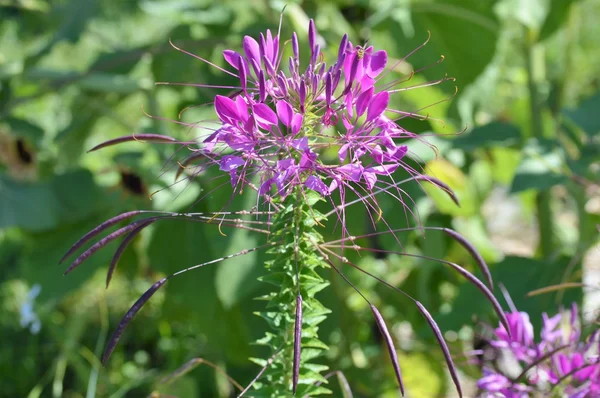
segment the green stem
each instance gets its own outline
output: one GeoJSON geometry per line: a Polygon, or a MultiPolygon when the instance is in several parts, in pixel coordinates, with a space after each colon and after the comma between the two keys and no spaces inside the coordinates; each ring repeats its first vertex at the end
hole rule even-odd
{"type": "MultiPolygon", "coordinates": [[[[541,101],[538,89],[536,75],[534,68],[534,55],[535,35],[529,30],[527,30],[525,46],[525,54],[527,78],[527,83],[530,100],[531,129],[533,136],[537,139],[543,139],[542,111],[543,105],[541,101]]],[[[554,250],[553,227],[554,229],[551,205],[551,195],[549,190],[544,190],[537,193],[535,198],[536,210],[538,220],[539,244],[538,250],[544,259],[551,259],[554,250]]]]}
{"type": "MultiPolygon", "coordinates": [[[[279,202],[283,207],[273,219],[270,239],[277,243],[269,252],[274,258],[265,264],[268,272],[261,280],[276,286],[274,291],[260,298],[268,302],[266,311],[258,314],[267,321],[271,329],[258,343],[272,347],[272,353],[279,352],[265,372],[260,382],[255,384],[261,397],[292,397],[292,382],[293,346],[297,295],[301,294],[303,299],[302,348],[297,396],[316,395],[329,392],[323,387],[314,384],[323,379],[322,372],[328,370],[326,366],[311,362],[326,352],[327,346],[318,339],[318,326],[326,317],[329,312],[314,296],[329,284],[317,272],[318,268],[327,266],[314,246],[313,242],[322,243],[322,236],[317,232],[316,228],[324,217],[311,206],[320,199],[319,195],[297,191],[279,202]]],[[[267,360],[254,360],[260,365],[264,366],[267,360]]]]}

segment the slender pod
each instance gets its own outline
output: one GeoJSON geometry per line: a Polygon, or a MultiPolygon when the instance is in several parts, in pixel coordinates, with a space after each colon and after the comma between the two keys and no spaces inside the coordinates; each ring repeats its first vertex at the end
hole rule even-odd
{"type": "Polygon", "coordinates": [[[168,278],[163,278],[151,286],[133,305],[124,316],[111,337],[105,349],[102,359],[103,366],[107,362],[115,348],[126,327],[140,310],[142,307],[156,292],[161,287],[165,284],[168,278]]]}
{"type": "Polygon", "coordinates": [[[64,275],[68,274],[90,257],[96,252],[100,249],[119,237],[134,230],[139,226],[148,220],[140,220],[132,223],[115,231],[99,241],[84,252],[74,260],[64,273],[64,275]]]}
{"type": "Polygon", "coordinates": [[[121,221],[139,214],[144,212],[137,210],[124,213],[114,217],[106,221],[94,228],[77,241],[63,256],[60,260],[59,264],[61,263],[85,243],[106,229],[120,222],[121,221]]]}
{"type": "Polygon", "coordinates": [[[420,302],[414,301],[418,309],[425,318],[433,332],[436,339],[442,350],[449,371],[454,384],[457,390],[459,397],[462,397],[463,395],[460,383],[458,377],[457,372],[448,347],[437,324],[433,318],[424,306],[420,302]]]}
{"type": "Polygon", "coordinates": [[[108,269],[106,279],[106,287],[108,288],[112,275],[121,256],[124,251],[132,240],[145,228],[155,221],[156,221],[156,218],[152,218],[147,220],[143,222],[129,233],[122,242],[117,249],[114,254],[108,269]]]}
{"type": "Polygon", "coordinates": [[[179,141],[174,138],[169,136],[155,134],[135,134],[137,135],[124,136],[120,137],[110,140],[104,142],[98,145],[87,151],[88,153],[110,146],[132,141],[147,142],[175,143],[179,141]]]}
{"type": "Polygon", "coordinates": [[[370,307],[372,311],[379,329],[382,334],[383,335],[394,370],[401,392],[402,396],[404,396],[404,387],[396,351],[391,335],[382,316],[378,310],[374,305],[370,304],[370,307]]]}
{"type": "Polygon", "coordinates": [[[442,231],[451,237],[467,250],[473,258],[483,274],[489,287],[492,292],[494,288],[492,277],[490,271],[485,261],[481,255],[473,245],[469,242],[461,235],[457,232],[451,229],[447,228],[442,228],[442,231]]]}
{"type": "Polygon", "coordinates": [[[303,302],[301,294],[298,294],[296,300],[296,312],[294,328],[294,335],[293,358],[293,392],[295,395],[297,387],[299,374],[301,347],[302,325],[302,306],[303,302]]]}

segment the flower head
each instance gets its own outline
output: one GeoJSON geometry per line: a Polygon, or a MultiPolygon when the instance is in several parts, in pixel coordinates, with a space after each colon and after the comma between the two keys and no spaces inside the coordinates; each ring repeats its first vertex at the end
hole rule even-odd
{"type": "MultiPolygon", "coordinates": [[[[495,337],[490,343],[502,353],[516,360],[519,368],[517,374],[508,377],[509,369],[502,370],[501,367],[484,363],[484,375],[478,382],[478,387],[488,396],[524,397],[529,396],[528,392],[538,391],[546,394],[553,390],[561,391],[570,398],[596,396],[600,389],[600,361],[598,356],[600,348],[596,333],[592,334],[586,343],[580,341],[581,331],[578,321],[577,304],[573,304],[571,311],[565,311],[552,317],[543,313],[543,325],[540,335],[541,340],[538,344],[534,340],[534,332],[528,314],[514,311],[506,315],[511,329],[511,338],[506,333],[506,329],[501,324],[495,331],[495,337]]],[[[515,368],[514,362],[510,367],[515,368]]]]}
{"type": "Polygon", "coordinates": [[[314,23],[311,19],[308,29],[308,42],[310,57],[302,66],[298,36],[294,32],[289,42],[282,42],[279,34],[268,31],[257,40],[247,36],[243,39],[241,52],[226,49],[223,53],[224,59],[234,71],[223,70],[240,81],[238,89],[233,96],[216,95],[214,102],[214,108],[218,117],[218,126],[198,140],[190,158],[207,160],[198,171],[215,164],[229,175],[234,191],[242,191],[248,184],[256,189],[259,197],[278,195],[284,197],[297,189],[315,191],[325,198],[338,191],[342,204],[348,189],[367,201],[374,202],[373,193],[387,176],[393,181],[385,183],[387,188],[395,186],[391,175],[400,167],[416,178],[420,174],[404,162],[409,149],[396,140],[417,137],[400,127],[393,118],[394,114],[402,118],[412,114],[389,109],[391,96],[401,90],[393,90],[398,81],[387,85],[378,85],[378,79],[385,75],[388,58],[386,51],[367,47],[354,46],[345,34],[339,43],[337,56],[330,65],[326,63],[318,40],[314,23]],[[281,43],[291,43],[292,51],[286,63],[281,43]],[[253,179],[259,179],[258,187],[253,186],[253,179]]]}

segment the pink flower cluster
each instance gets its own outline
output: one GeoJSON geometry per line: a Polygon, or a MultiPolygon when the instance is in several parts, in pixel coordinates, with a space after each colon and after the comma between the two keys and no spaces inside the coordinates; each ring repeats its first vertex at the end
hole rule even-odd
{"type": "Polygon", "coordinates": [[[411,173],[416,173],[402,162],[407,152],[407,146],[395,144],[395,139],[414,137],[385,115],[394,83],[380,90],[375,86],[387,66],[387,55],[385,51],[353,46],[346,35],[342,38],[335,62],[330,67],[324,62],[314,23],[311,19],[308,31],[310,59],[305,69],[301,70],[299,42],[295,32],[291,39],[292,53],[284,72],[279,34],[273,36],[269,30],[257,40],[248,36],[243,38],[243,53],[225,49],[223,54],[226,61],[236,72],[228,72],[239,78],[239,89],[234,96],[216,95],[214,106],[221,125],[203,141],[200,151],[230,175],[232,187],[242,189],[253,175],[260,178],[259,196],[270,193],[274,187],[280,196],[285,197],[297,187],[307,188],[327,197],[338,189],[342,198],[344,189],[349,188],[361,196],[370,195],[381,176],[390,176],[401,164],[411,173]],[[329,156],[327,162],[323,160],[322,152],[331,148],[337,149],[337,158],[329,156]]]}
{"type": "MultiPolygon", "coordinates": [[[[573,304],[570,314],[566,311],[550,317],[543,313],[543,326],[540,334],[541,342],[535,344],[533,327],[526,312],[507,313],[512,338],[508,335],[506,330],[501,324],[495,331],[495,338],[490,344],[502,353],[520,364],[520,369],[501,370],[496,364],[484,364],[484,376],[476,383],[483,392],[482,396],[488,398],[496,397],[519,398],[529,397],[536,393],[549,394],[548,396],[563,396],[571,398],[590,398],[600,396],[600,343],[597,330],[585,342],[581,342],[581,330],[579,326],[577,306],[573,304]],[[519,375],[506,375],[518,370],[519,375]]],[[[513,369],[516,365],[510,365],[513,369]]]]}

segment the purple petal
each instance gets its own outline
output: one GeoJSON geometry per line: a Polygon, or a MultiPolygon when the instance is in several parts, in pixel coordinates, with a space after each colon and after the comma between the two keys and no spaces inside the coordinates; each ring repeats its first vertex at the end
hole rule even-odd
{"type": "Polygon", "coordinates": [[[249,117],[248,106],[243,96],[237,96],[235,100],[236,106],[240,121],[242,122],[246,122],[247,121],[249,117]]]}
{"type": "Polygon", "coordinates": [[[408,150],[408,149],[407,145],[401,145],[394,149],[389,155],[392,158],[396,160],[401,160],[406,154],[408,150]]]}
{"type": "Polygon", "coordinates": [[[294,114],[292,107],[289,103],[283,100],[281,100],[276,103],[276,108],[279,119],[286,127],[290,127],[292,123],[292,119],[294,114]]]}
{"type": "Polygon", "coordinates": [[[381,165],[365,169],[365,171],[372,172],[373,172],[380,175],[389,175],[393,173],[399,166],[398,164],[388,164],[386,165],[381,165]]]}
{"type": "Polygon", "coordinates": [[[384,69],[386,65],[387,61],[387,54],[385,50],[380,50],[371,55],[369,67],[369,73],[368,71],[369,76],[373,78],[380,74],[384,69]]]}
{"type": "Polygon", "coordinates": [[[299,90],[299,100],[301,108],[302,109],[304,109],[304,106],[306,98],[307,92],[306,88],[306,84],[304,80],[303,79],[300,83],[299,90]]]}
{"type": "Polygon", "coordinates": [[[295,135],[301,130],[303,119],[303,115],[298,113],[294,115],[292,119],[292,134],[295,135]]]}
{"type": "Polygon", "coordinates": [[[256,67],[260,64],[260,51],[258,42],[253,38],[249,36],[245,36],[243,40],[243,48],[247,58],[254,69],[256,74],[258,75],[260,70],[261,69],[256,67]]]}
{"type": "Polygon", "coordinates": [[[299,48],[297,35],[294,31],[292,34],[292,42],[293,58],[296,62],[297,64],[299,61],[299,48]]]}
{"type": "Polygon", "coordinates": [[[374,96],[368,108],[367,117],[366,121],[372,121],[378,117],[384,112],[388,105],[389,101],[389,92],[383,91],[374,96]]]}
{"type": "Polygon", "coordinates": [[[342,145],[338,151],[338,157],[340,162],[342,162],[346,159],[347,155],[347,152],[350,145],[351,144],[347,143],[343,145],[342,145]]]}
{"type": "Polygon", "coordinates": [[[327,73],[327,74],[325,78],[325,84],[326,88],[325,93],[326,104],[329,106],[331,102],[333,90],[332,85],[332,80],[331,73],[327,73]]]}
{"type": "Polygon", "coordinates": [[[238,57],[238,64],[239,78],[241,86],[242,89],[244,93],[246,93],[247,81],[247,71],[244,62],[243,62],[241,57],[238,57]]]}
{"type": "Polygon", "coordinates": [[[258,73],[259,77],[259,100],[260,102],[264,102],[266,98],[266,83],[265,79],[264,74],[262,70],[258,73]]]}
{"type": "Polygon", "coordinates": [[[276,113],[267,105],[263,103],[259,103],[254,105],[253,106],[253,111],[256,121],[261,125],[267,128],[278,123],[278,119],[276,113]]]}
{"type": "Polygon", "coordinates": [[[292,147],[297,150],[302,151],[306,150],[309,148],[308,145],[308,138],[306,137],[301,137],[303,138],[296,139],[292,141],[292,147]]]}
{"type": "Polygon", "coordinates": [[[264,64],[266,68],[269,75],[271,76],[275,76],[277,73],[273,64],[267,57],[263,57],[264,64]]]}
{"type": "Polygon", "coordinates": [[[360,94],[357,99],[356,104],[356,112],[358,117],[362,116],[366,110],[373,96],[374,89],[371,87],[360,94]]]}
{"type": "Polygon", "coordinates": [[[313,175],[311,175],[306,179],[305,184],[306,187],[319,193],[324,196],[328,196],[329,194],[329,190],[325,184],[317,177],[313,175]]]}
{"type": "Polygon", "coordinates": [[[262,184],[261,185],[258,192],[258,195],[263,195],[269,192],[271,188],[274,181],[274,178],[271,178],[267,180],[262,184]]]}
{"type": "Polygon", "coordinates": [[[309,150],[305,150],[303,153],[299,162],[299,167],[302,169],[311,169],[317,157],[317,155],[313,152],[309,150]]]}
{"type": "Polygon", "coordinates": [[[245,165],[245,161],[240,157],[231,155],[227,155],[222,158],[220,162],[220,170],[222,171],[226,171],[228,172],[236,169],[241,166],[245,165]]]}
{"type": "Polygon", "coordinates": [[[315,46],[316,38],[316,30],[315,26],[314,21],[313,19],[310,19],[309,24],[308,34],[309,46],[311,50],[312,53],[313,51],[315,46]]]}
{"type": "Polygon", "coordinates": [[[349,179],[355,182],[359,182],[363,172],[363,168],[361,165],[357,164],[348,164],[335,169],[349,179]]]}
{"type": "Polygon", "coordinates": [[[366,182],[367,186],[369,190],[372,190],[375,185],[377,181],[377,175],[374,173],[365,171],[363,174],[363,176],[366,182]]]}
{"type": "MultiPolygon", "coordinates": [[[[349,119],[346,115],[342,115],[342,121],[347,131],[351,131],[354,129],[354,125],[349,119]]],[[[348,109],[349,110],[352,108],[348,109]]],[[[351,115],[350,116],[351,118],[351,115]]]]}
{"type": "Polygon", "coordinates": [[[369,149],[369,154],[373,159],[376,163],[380,164],[383,163],[383,152],[379,146],[380,145],[375,145],[370,148],[369,149]]]}
{"type": "Polygon", "coordinates": [[[314,46],[313,52],[311,56],[310,63],[313,66],[317,64],[317,60],[320,53],[320,45],[318,44],[314,46]]]}
{"type": "Polygon", "coordinates": [[[273,46],[274,44],[272,34],[270,30],[271,29],[267,29],[266,38],[265,42],[266,46],[265,48],[266,54],[272,61],[273,58],[273,46]]]}
{"type": "Polygon", "coordinates": [[[215,106],[215,110],[220,119],[225,123],[232,124],[240,119],[235,101],[225,96],[217,95],[214,101],[215,106]]]}
{"type": "Polygon", "coordinates": [[[365,90],[374,86],[375,80],[369,76],[365,74],[360,80],[360,84],[361,90],[365,90]]]}
{"type": "Polygon", "coordinates": [[[330,185],[328,189],[330,193],[334,191],[341,185],[341,181],[338,181],[335,177],[330,184],[330,185]]]}
{"type": "Polygon", "coordinates": [[[259,51],[261,59],[262,59],[267,55],[265,51],[266,51],[266,41],[265,37],[263,33],[260,33],[259,47],[259,51]]]}
{"type": "Polygon", "coordinates": [[[294,159],[282,159],[284,160],[280,160],[277,162],[277,166],[278,170],[283,171],[287,170],[294,167],[295,166],[295,162],[294,159]]]}
{"type": "Polygon", "coordinates": [[[242,58],[240,54],[232,50],[224,50],[223,52],[223,56],[226,61],[227,62],[233,67],[236,69],[239,69],[239,60],[242,58]]]}
{"type": "Polygon", "coordinates": [[[354,117],[353,105],[354,98],[352,94],[352,92],[348,92],[345,96],[344,100],[346,111],[348,115],[350,118],[354,117]]]}
{"type": "Polygon", "coordinates": [[[280,71],[280,75],[279,73],[276,78],[278,89],[279,87],[280,92],[283,97],[287,97],[288,95],[288,91],[286,79],[285,75],[283,75],[282,71],[280,71]]]}
{"type": "Polygon", "coordinates": [[[345,33],[341,40],[338,50],[338,56],[337,65],[343,64],[344,60],[343,58],[345,54],[345,52],[348,42],[348,35],[346,34],[345,33]]]}
{"type": "Polygon", "coordinates": [[[355,51],[351,57],[351,63],[349,75],[347,75],[346,82],[346,86],[344,90],[343,94],[350,92],[352,85],[357,78],[358,68],[359,70],[359,65],[363,65],[362,64],[359,59],[356,53],[355,51]]]}

